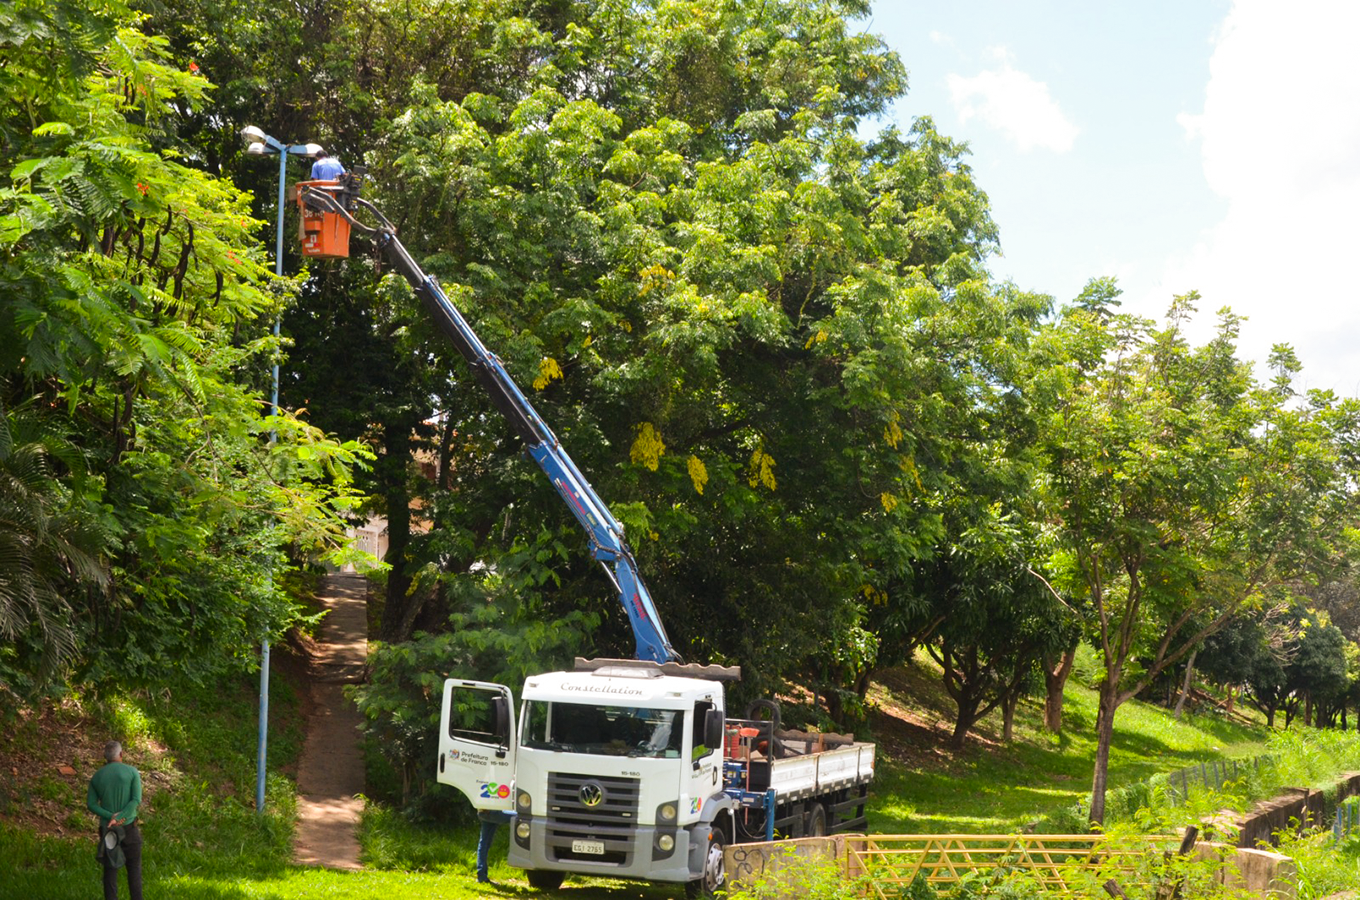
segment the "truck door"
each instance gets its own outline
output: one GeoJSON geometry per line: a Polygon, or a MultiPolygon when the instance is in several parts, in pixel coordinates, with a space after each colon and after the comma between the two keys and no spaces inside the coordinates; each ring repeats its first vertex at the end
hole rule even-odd
{"type": "Polygon", "coordinates": [[[690,751],[691,766],[684,784],[688,807],[681,811],[681,822],[692,821],[700,816],[707,799],[719,793],[722,774],[722,715],[710,698],[695,702],[691,720],[691,732],[687,745],[690,751]]]}
{"type": "Polygon", "coordinates": [[[477,810],[508,810],[512,809],[517,743],[512,695],[508,687],[497,684],[447,679],[445,683],[440,725],[437,780],[462,790],[477,810]]]}

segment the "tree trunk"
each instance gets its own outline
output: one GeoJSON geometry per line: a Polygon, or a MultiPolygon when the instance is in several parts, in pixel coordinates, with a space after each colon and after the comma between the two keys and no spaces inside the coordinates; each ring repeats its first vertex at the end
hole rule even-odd
{"type": "MultiPolygon", "coordinates": [[[[430,596],[430,591],[422,591],[405,596],[405,604],[400,617],[393,625],[394,641],[405,641],[409,639],[414,629],[416,621],[430,596]]],[[[407,579],[409,584],[412,579],[407,579]]]]}
{"type": "Polygon", "coordinates": [[[1231,715],[1234,711],[1234,701],[1235,693],[1233,685],[1227,685],[1227,698],[1226,711],[1231,715]]]}
{"type": "Polygon", "coordinates": [[[950,742],[953,749],[960,750],[964,748],[967,734],[980,718],[978,711],[982,701],[975,691],[971,682],[960,680],[957,692],[952,691],[957,709],[956,723],[950,742]]]}
{"type": "Polygon", "coordinates": [[[827,710],[828,717],[839,725],[842,722],[844,713],[843,702],[839,692],[833,687],[828,689],[824,698],[824,703],[827,710]]]}
{"type": "Polygon", "coordinates": [[[1192,651],[1187,660],[1185,675],[1181,688],[1179,696],[1174,709],[1173,715],[1177,720],[1181,717],[1191,684],[1193,677],[1195,660],[1198,651],[1197,649],[1192,651]]]}
{"type": "Polygon", "coordinates": [[[1273,729],[1274,725],[1276,709],[1272,706],[1266,710],[1267,718],[1267,723],[1268,729],[1273,729]]]}
{"type": "Polygon", "coordinates": [[[410,595],[413,565],[408,553],[411,534],[410,495],[408,480],[412,456],[412,432],[415,425],[399,419],[386,425],[383,436],[383,456],[374,464],[385,484],[385,510],[388,527],[388,549],[384,559],[390,566],[379,629],[381,640],[390,643],[406,641],[415,616],[407,609],[415,600],[410,595]]]}
{"type": "Polygon", "coordinates": [[[960,704],[955,726],[950,743],[951,747],[955,750],[962,750],[966,743],[966,737],[974,722],[973,711],[965,711],[964,705],[960,704]]]}
{"type": "Polygon", "coordinates": [[[452,441],[454,432],[454,417],[446,411],[443,428],[441,429],[437,459],[436,480],[438,487],[444,490],[449,490],[451,482],[452,441]]]}
{"type": "Polygon", "coordinates": [[[1312,724],[1313,720],[1312,713],[1313,706],[1311,692],[1306,692],[1304,696],[1304,702],[1303,723],[1306,725],[1312,724]]]}
{"type": "Polygon", "coordinates": [[[1095,758],[1089,819],[1092,823],[1104,824],[1109,759],[1113,733],[1114,714],[1116,709],[1117,687],[1107,682],[1101,686],[1097,726],[1098,743],[1095,758]]]}
{"type": "Polygon", "coordinates": [[[1013,736],[1014,715],[1019,699],[1019,691],[1017,690],[1008,694],[1002,703],[1003,719],[1003,741],[1008,744],[1012,742],[1013,736]]]}
{"type": "Polygon", "coordinates": [[[1045,710],[1045,728],[1052,733],[1059,733],[1062,728],[1063,704],[1065,685],[1072,670],[1078,644],[1075,640],[1063,655],[1056,669],[1051,670],[1048,664],[1043,665],[1046,691],[1045,710]]]}
{"type": "Polygon", "coordinates": [[[872,665],[867,665],[859,674],[855,680],[854,689],[860,701],[865,701],[867,697],[867,693],[872,683],[872,677],[876,668],[872,665]]]}

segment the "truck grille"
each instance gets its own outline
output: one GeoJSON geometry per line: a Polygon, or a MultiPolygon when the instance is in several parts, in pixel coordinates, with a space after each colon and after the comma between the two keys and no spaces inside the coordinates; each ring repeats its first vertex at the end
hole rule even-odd
{"type": "Polygon", "coordinates": [[[564,773],[550,773],[548,780],[547,850],[549,858],[626,865],[630,862],[636,832],[640,787],[638,779],[609,776],[594,776],[564,773]],[[572,851],[573,841],[592,841],[604,844],[604,854],[572,851]]]}

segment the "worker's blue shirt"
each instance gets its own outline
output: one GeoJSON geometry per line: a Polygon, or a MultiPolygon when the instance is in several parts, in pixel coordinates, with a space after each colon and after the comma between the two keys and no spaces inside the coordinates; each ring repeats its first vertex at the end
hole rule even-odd
{"type": "Polygon", "coordinates": [[[336,158],[328,157],[316,161],[313,165],[310,174],[311,180],[337,180],[345,171],[343,166],[336,158]]]}

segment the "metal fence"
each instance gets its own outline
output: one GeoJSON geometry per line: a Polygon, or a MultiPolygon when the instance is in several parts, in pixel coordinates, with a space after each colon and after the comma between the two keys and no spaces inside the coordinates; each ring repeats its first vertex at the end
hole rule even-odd
{"type": "Polygon", "coordinates": [[[985,886],[1016,875],[1032,879],[1044,892],[1070,896],[1091,896],[1106,879],[1115,878],[1126,888],[1149,885],[1149,862],[1166,857],[1160,851],[1174,850],[1181,840],[1174,836],[1148,836],[1114,841],[1101,834],[1075,835],[882,835],[849,840],[846,848],[848,869],[852,875],[868,874],[873,895],[883,900],[909,895],[910,886],[920,877],[932,886],[953,887],[967,882],[985,886]]]}
{"type": "Polygon", "coordinates": [[[1167,802],[1173,805],[1185,805],[1192,790],[1208,790],[1221,791],[1226,783],[1241,781],[1274,766],[1275,760],[1268,754],[1249,758],[1208,761],[1168,773],[1154,776],[1147,780],[1109,791],[1106,799],[1107,815],[1120,820],[1131,819],[1138,809],[1150,806],[1154,791],[1161,789],[1167,802]]]}
{"type": "Polygon", "coordinates": [[[1334,840],[1339,843],[1348,838],[1360,829],[1360,800],[1353,799],[1338,804],[1333,827],[1334,840]]]}
{"type": "Polygon", "coordinates": [[[1259,774],[1263,768],[1273,767],[1274,759],[1269,754],[1246,759],[1214,760],[1172,772],[1164,776],[1168,797],[1172,802],[1185,803],[1192,786],[1197,784],[1206,789],[1221,791],[1225,783],[1240,781],[1253,771],[1259,774]]]}

